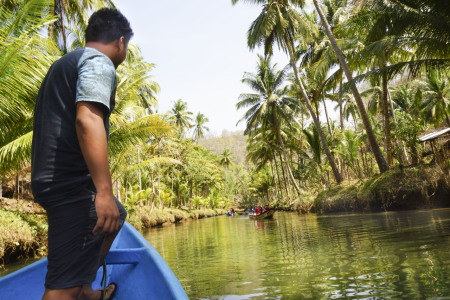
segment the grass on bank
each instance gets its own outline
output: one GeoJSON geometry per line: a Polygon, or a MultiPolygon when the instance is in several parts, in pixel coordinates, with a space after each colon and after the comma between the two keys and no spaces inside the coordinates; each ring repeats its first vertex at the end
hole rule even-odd
{"type": "MultiPolygon", "coordinates": [[[[22,258],[26,258],[35,255],[42,256],[46,255],[47,249],[47,233],[48,227],[46,217],[39,206],[33,204],[29,201],[22,201],[21,205],[29,207],[26,212],[17,210],[10,203],[15,201],[7,201],[3,198],[1,203],[3,207],[0,207],[0,268],[5,264],[22,258]],[[38,214],[32,214],[30,206],[37,210],[38,214]]],[[[191,219],[198,219],[225,214],[227,210],[219,209],[203,209],[190,211],[182,209],[155,209],[151,210],[150,207],[138,207],[136,208],[128,208],[128,214],[127,221],[131,223],[136,229],[148,228],[161,225],[167,223],[176,223],[191,219]]]]}
{"type": "Polygon", "coordinates": [[[137,229],[148,228],[161,225],[168,223],[176,223],[184,221],[191,219],[201,219],[207,217],[222,215],[226,213],[226,210],[222,209],[200,209],[191,211],[182,209],[168,209],[170,208],[160,209],[154,208],[153,210],[149,207],[146,206],[142,207],[137,207],[133,209],[128,209],[129,213],[127,219],[128,222],[133,225],[137,229]]]}
{"type": "Polygon", "coordinates": [[[20,212],[13,212],[0,209],[0,250],[1,264],[14,260],[31,256],[35,253],[46,253],[46,242],[47,225],[45,216],[39,215],[31,215],[20,212]]]}
{"type": "Polygon", "coordinates": [[[448,170],[442,170],[438,165],[420,165],[418,166],[405,168],[399,167],[394,167],[385,173],[379,174],[363,182],[362,181],[351,184],[334,185],[327,190],[320,193],[314,201],[314,206],[313,211],[321,213],[332,212],[357,211],[379,211],[444,207],[450,206],[450,178],[448,170]]]}

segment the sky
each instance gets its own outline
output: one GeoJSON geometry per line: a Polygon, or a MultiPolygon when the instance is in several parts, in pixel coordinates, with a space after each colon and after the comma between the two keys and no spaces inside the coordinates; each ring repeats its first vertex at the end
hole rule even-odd
{"type": "MultiPolygon", "coordinates": [[[[241,82],[244,72],[255,73],[258,53],[262,53],[262,49],[257,49],[251,52],[247,46],[247,31],[251,23],[261,11],[261,7],[242,2],[233,6],[230,0],[174,0],[170,1],[152,0],[115,0],[117,7],[130,21],[134,34],[131,43],[138,45],[141,49],[145,61],[156,64],[152,79],[160,85],[161,91],[157,96],[159,112],[168,112],[176,100],[181,99],[187,102],[189,111],[193,112],[194,116],[199,112],[203,113],[209,120],[208,126],[212,135],[221,135],[223,130],[233,131],[245,129],[243,121],[236,128],[236,124],[246,111],[237,111],[235,106],[241,93],[246,93],[252,91],[241,82]]],[[[290,62],[283,53],[275,53],[273,61],[278,63],[278,68],[282,68],[290,62]]]]}

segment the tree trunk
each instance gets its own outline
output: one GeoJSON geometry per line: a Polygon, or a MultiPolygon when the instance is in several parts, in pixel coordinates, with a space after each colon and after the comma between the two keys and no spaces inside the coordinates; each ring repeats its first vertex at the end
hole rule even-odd
{"type": "Polygon", "coordinates": [[[227,167],[225,167],[225,191],[224,192],[226,196],[227,193],[227,167]]]}
{"type": "Polygon", "coordinates": [[[273,156],[276,170],[277,174],[278,181],[281,197],[282,200],[283,198],[283,190],[282,192],[283,188],[281,182],[280,176],[279,172],[276,158],[276,154],[274,150],[271,150],[274,152],[273,156]]]}
{"type": "Polygon", "coordinates": [[[339,94],[339,104],[340,120],[341,132],[345,131],[344,130],[344,121],[343,110],[343,106],[342,99],[343,101],[342,88],[342,75],[340,79],[339,94]]]}
{"type": "MultiPolygon", "coordinates": [[[[141,173],[141,171],[139,167],[138,174],[139,190],[140,193],[142,190],[141,173]]],[[[140,150],[138,147],[138,153],[137,162],[139,166],[140,163],[140,150]]],[[[141,197],[139,197],[139,206],[143,207],[143,203],[141,197]]]]}
{"type": "MultiPolygon", "coordinates": [[[[394,110],[393,103],[390,93],[389,88],[387,91],[388,99],[390,104],[392,115],[392,117],[395,125],[397,122],[394,110]]],[[[403,159],[408,165],[409,163],[409,158],[407,153],[406,146],[404,141],[401,141],[402,153],[403,159]]]]}
{"type": "Polygon", "coordinates": [[[361,159],[363,167],[363,175],[364,173],[367,177],[367,172],[368,174],[366,163],[364,154],[361,148],[359,149],[361,154],[361,159]]]}
{"type": "Polygon", "coordinates": [[[126,179],[125,186],[125,203],[129,202],[128,201],[128,182],[126,179]]]}
{"type": "Polygon", "coordinates": [[[287,44],[291,62],[291,65],[294,71],[295,77],[298,84],[300,88],[301,92],[315,125],[318,132],[325,152],[329,162],[332,168],[335,179],[338,184],[342,182],[342,178],[337,168],[334,160],[329,149],[325,138],[321,129],[320,122],[314,111],[308,96],[299,76],[298,71],[296,64],[294,55],[293,50],[290,44],[287,44]]]}
{"type": "MultiPolygon", "coordinates": [[[[163,208],[162,202],[161,199],[161,194],[160,190],[161,192],[160,177],[160,167],[158,163],[158,197],[159,205],[160,209],[163,208]]],[[[159,153],[158,156],[159,158],[159,153]]]]}
{"type": "Polygon", "coordinates": [[[19,179],[19,173],[16,174],[15,185],[15,191],[17,195],[17,199],[19,199],[20,194],[19,179]]]}
{"type": "MultiPolygon", "coordinates": [[[[152,208],[153,209],[155,198],[156,200],[156,196],[154,184],[154,175],[153,170],[151,170],[150,175],[150,179],[151,183],[152,193],[150,198],[151,200],[151,204],[152,208]]],[[[150,203],[146,204],[149,205],[150,203]]]]}
{"type": "Polygon", "coordinates": [[[120,202],[121,202],[120,187],[119,183],[119,179],[117,179],[116,182],[116,196],[119,201],[120,202]]]}
{"type": "Polygon", "coordinates": [[[272,107],[272,115],[274,120],[275,128],[277,132],[277,136],[281,146],[282,151],[286,165],[289,177],[291,181],[300,196],[301,192],[300,189],[296,182],[290,167],[285,148],[283,140],[281,134],[281,130],[278,118],[276,114],[275,109],[276,108],[272,107]]]}
{"type": "Polygon", "coordinates": [[[269,160],[270,165],[271,169],[272,176],[274,180],[274,184],[276,197],[277,201],[279,199],[279,195],[277,186],[275,174],[274,172],[272,160],[269,160]]]}
{"type": "Polygon", "coordinates": [[[289,182],[286,177],[284,165],[283,160],[283,158],[280,152],[279,154],[280,162],[280,166],[282,170],[283,180],[283,181],[287,196],[287,198],[290,198],[290,194],[288,186],[289,182]]]}
{"type": "MultiPolygon", "coordinates": [[[[384,119],[384,129],[385,135],[386,153],[387,163],[389,166],[392,165],[392,145],[390,128],[390,124],[388,108],[388,93],[387,80],[388,82],[387,74],[385,71],[382,75],[382,108],[384,119]]],[[[386,63],[384,63],[383,66],[386,66],[386,63]]]]}
{"type": "Polygon", "coordinates": [[[444,110],[444,111],[446,118],[446,120],[449,127],[450,125],[450,119],[448,114],[446,110],[444,110]]]}
{"type": "Polygon", "coordinates": [[[332,131],[331,126],[328,115],[327,107],[325,102],[325,98],[323,98],[323,101],[324,109],[326,117],[328,129],[332,138],[334,138],[333,132],[332,131]]]}
{"type": "Polygon", "coordinates": [[[61,26],[63,41],[63,52],[66,53],[67,53],[67,45],[65,28],[64,21],[64,14],[65,0],[60,0],[60,18],[61,26]]]}
{"type": "MultiPolygon", "coordinates": [[[[351,86],[352,92],[355,98],[356,103],[360,113],[361,118],[365,127],[369,142],[371,148],[373,152],[379,168],[380,172],[384,172],[389,170],[389,166],[386,162],[381,151],[377,142],[376,137],[373,130],[360,95],[358,90],[354,82],[351,86]]],[[[316,9],[320,17],[322,23],[325,29],[327,35],[339,59],[341,67],[342,67],[349,82],[353,81],[352,75],[345,60],[344,56],[337,44],[333,34],[327,21],[318,3],[318,0],[313,0],[316,9]]]]}

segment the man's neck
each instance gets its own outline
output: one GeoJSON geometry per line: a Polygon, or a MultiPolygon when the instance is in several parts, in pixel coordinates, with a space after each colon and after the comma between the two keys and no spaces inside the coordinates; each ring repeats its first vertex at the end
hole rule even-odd
{"type": "MultiPolygon", "coordinates": [[[[88,47],[93,48],[97,50],[107,56],[113,62],[114,62],[113,57],[113,47],[115,47],[111,44],[104,44],[100,42],[89,42],[85,44],[85,47],[88,47]]],[[[117,68],[117,66],[114,67],[117,68]]]]}

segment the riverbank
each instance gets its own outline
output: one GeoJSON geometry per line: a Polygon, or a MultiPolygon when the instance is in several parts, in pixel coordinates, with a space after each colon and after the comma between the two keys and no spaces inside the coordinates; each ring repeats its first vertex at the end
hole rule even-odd
{"type": "MultiPolygon", "coordinates": [[[[40,257],[47,255],[47,233],[48,227],[45,212],[40,206],[29,200],[18,200],[14,199],[0,198],[0,268],[6,264],[21,259],[36,256],[40,257]]],[[[156,209],[151,210],[150,207],[136,207],[138,208],[128,210],[128,216],[127,220],[137,229],[142,229],[174,223],[182,222],[225,214],[227,210],[219,209],[201,209],[197,210],[177,209],[156,209]]]]}
{"type": "Polygon", "coordinates": [[[419,166],[405,168],[399,167],[394,167],[385,173],[379,174],[365,181],[345,182],[340,185],[334,185],[329,189],[320,193],[314,200],[311,210],[312,212],[321,213],[358,211],[364,212],[405,210],[439,208],[440,207],[450,207],[450,179],[449,170],[442,170],[438,165],[417,165],[419,166]]]}
{"type": "MultiPolygon", "coordinates": [[[[308,211],[318,213],[325,213],[359,211],[364,212],[422,209],[444,207],[450,207],[450,177],[448,169],[444,171],[435,165],[421,165],[407,168],[393,167],[387,172],[375,176],[369,179],[350,182],[346,181],[339,185],[334,185],[322,192],[301,207],[304,213],[304,207],[308,207],[308,211]]],[[[20,200],[0,198],[0,265],[26,257],[46,255],[47,250],[47,227],[45,211],[31,200],[20,200]]],[[[128,220],[136,229],[143,229],[175,223],[226,214],[226,209],[203,209],[199,210],[175,209],[162,209],[145,207],[128,207],[128,220]]]]}

